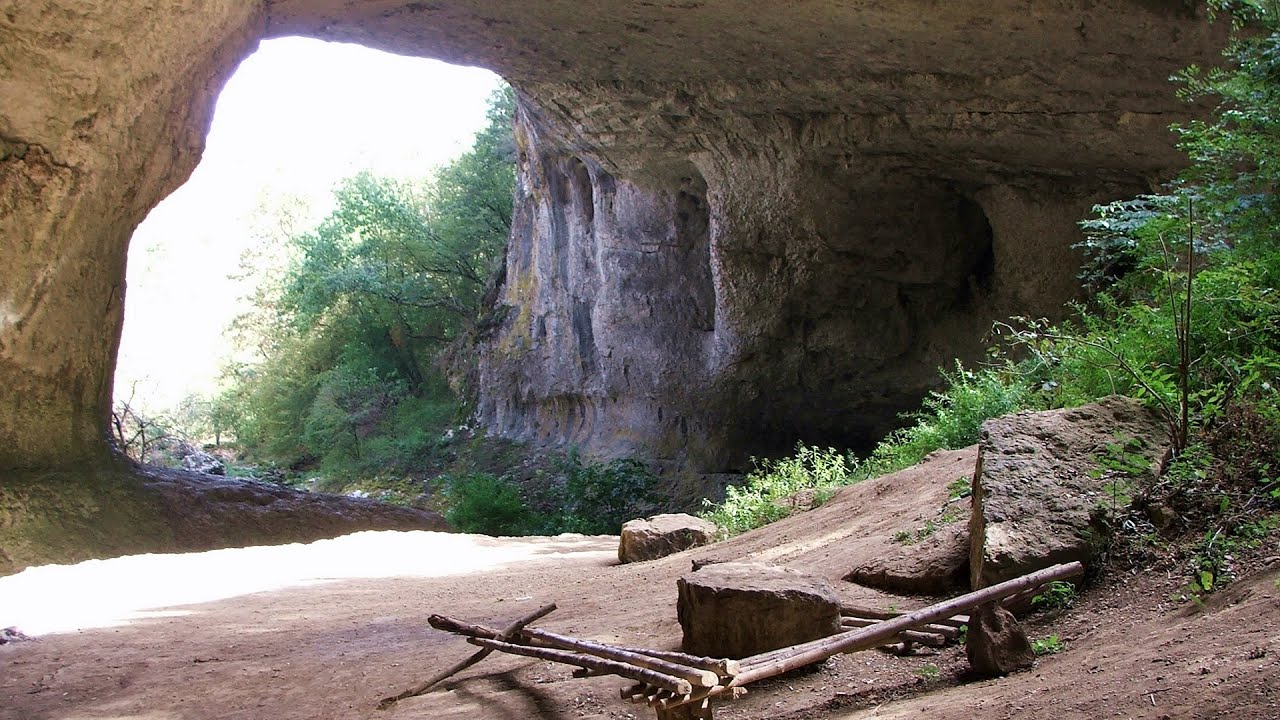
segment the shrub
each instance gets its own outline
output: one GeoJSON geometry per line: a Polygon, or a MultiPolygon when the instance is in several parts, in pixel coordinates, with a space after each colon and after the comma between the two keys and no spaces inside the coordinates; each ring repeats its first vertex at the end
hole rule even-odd
{"type": "Polygon", "coordinates": [[[812,499],[820,503],[838,488],[857,481],[856,462],[846,455],[831,448],[825,449],[798,444],[795,455],[778,460],[752,460],[756,467],[747,477],[743,487],[729,487],[724,501],[716,505],[705,499],[702,517],[716,524],[723,535],[730,536],[782,519],[801,509],[799,495],[812,490],[812,499]]]}
{"type": "Polygon", "coordinates": [[[445,517],[458,531],[491,535],[526,535],[539,524],[538,519],[525,502],[518,486],[508,479],[485,473],[441,477],[446,503],[445,517]]]}
{"type": "Polygon", "coordinates": [[[914,423],[892,434],[877,445],[861,469],[862,475],[867,477],[896,471],[916,464],[933,451],[944,449],[957,449],[974,444],[979,440],[981,425],[985,420],[1022,409],[1034,400],[1021,368],[1012,364],[989,367],[976,371],[966,369],[957,361],[954,371],[940,371],[946,389],[932,392],[923,400],[923,410],[908,416],[914,423]]]}
{"type": "Polygon", "coordinates": [[[656,478],[643,463],[633,459],[617,459],[601,463],[583,462],[577,451],[571,451],[558,467],[565,479],[555,493],[556,513],[549,519],[551,532],[575,532],[587,534],[617,534],[626,521],[649,514],[657,502],[654,487],[656,478]]]}

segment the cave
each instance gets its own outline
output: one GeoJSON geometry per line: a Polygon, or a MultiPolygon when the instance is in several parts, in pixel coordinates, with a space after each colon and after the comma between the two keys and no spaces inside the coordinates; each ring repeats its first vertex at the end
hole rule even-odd
{"type": "MultiPolygon", "coordinates": [[[[237,3],[35,0],[7,6],[0,16],[0,206],[5,279],[0,288],[0,472],[48,492],[118,465],[106,432],[123,307],[125,255],[130,234],[151,207],[185,180],[200,157],[216,95],[239,62],[264,38],[300,35],[487,68],[504,76],[518,91],[517,209],[500,303],[511,309],[476,349],[477,421],[491,432],[526,441],[579,447],[599,455],[638,455],[702,473],[742,468],[747,457],[783,450],[797,439],[844,445],[868,444],[936,382],[936,368],[975,353],[992,320],[1009,314],[1052,315],[1076,292],[1075,222],[1096,202],[1148,189],[1181,164],[1168,125],[1195,111],[1175,98],[1166,78],[1189,62],[1212,63],[1226,34],[1186,3],[1166,0],[1091,0],[1087,2],[817,2],[751,5],[721,0],[606,2],[273,0],[237,3]]],[[[88,518],[99,504],[90,491],[79,500],[88,518]]]]}

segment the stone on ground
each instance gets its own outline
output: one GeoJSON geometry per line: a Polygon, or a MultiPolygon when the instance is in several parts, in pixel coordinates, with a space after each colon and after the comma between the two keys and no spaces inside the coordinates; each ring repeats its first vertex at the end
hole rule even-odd
{"type": "Polygon", "coordinates": [[[985,677],[994,677],[1029,668],[1034,664],[1035,654],[1025,633],[1012,614],[1002,607],[991,603],[978,607],[971,615],[966,640],[966,651],[972,672],[985,677]]]}
{"type": "Polygon", "coordinates": [[[847,581],[891,592],[940,596],[967,585],[969,581],[969,565],[970,543],[967,525],[958,523],[946,526],[924,539],[908,544],[900,544],[890,552],[870,558],[843,577],[847,581]]]}
{"type": "Polygon", "coordinates": [[[711,657],[740,658],[824,637],[840,631],[840,600],[828,580],[789,569],[746,563],[717,563],[678,579],[678,616],[683,632],[684,652],[711,657]]]}
{"type": "Polygon", "coordinates": [[[221,460],[205,451],[195,450],[181,459],[184,470],[205,474],[218,475],[226,475],[226,469],[221,460]]]}
{"type": "MultiPolygon", "coordinates": [[[[1113,501],[1110,491],[1148,478],[1157,467],[1168,443],[1163,422],[1133,399],[1114,396],[1084,407],[1040,412],[1023,412],[987,421],[983,427],[972,497],[970,579],[975,590],[1060,563],[1075,561],[1087,563],[1107,533],[1105,522],[1099,522],[1113,501]],[[1145,466],[1135,478],[1110,474],[1100,459],[1119,454],[1108,446],[1126,446],[1122,453],[1145,466]]],[[[1128,501],[1118,496],[1119,510],[1128,501]]]]}
{"type": "Polygon", "coordinates": [[[657,559],[688,549],[708,544],[713,541],[717,528],[715,524],[688,514],[661,514],[647,518],[628,521],[622,527],[618,553],[620,563],[638,562],[657,559]]]}

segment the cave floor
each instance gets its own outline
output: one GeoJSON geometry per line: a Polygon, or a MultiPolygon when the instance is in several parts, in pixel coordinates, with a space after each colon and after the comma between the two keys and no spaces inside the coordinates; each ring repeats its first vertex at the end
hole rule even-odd
{"type": "MultiPolygon", "coordinates": [[[[246,548],[177,555],[147,555],[37,568],[0,580],[0,626],[14,625],[34,639],[0,645],[0,718],[7,720],[144,720],[504,718],[645,718],[652,712],[617,699],[625,681],[612,677],[573,679],[565,666],[502,655],[493,656],[427,694],[378,712],[378,699],[405,689],[475,650],[460,639],[428,628],[427,616],[439,612],[470,619],[502,621],[554,600],[560,608],[537,625],[573,635],[633,645],[675,649],[680,639],[675,614],[675,579],[689,568],[690,552],[649,563],[618,566],[615,537],[494,538],[427,532],[368,532],[305,545],[246,548]]],[[[1280,718],[1280,558],[1266,569],[1237,581],[1200,610],[1175,600],[1178,578],[1114,572],[1063,614],[1035,619],[1027,629],[1032,638],[1058,633],[1067,649],[1041,659],[1034,670],[998,680],[966,682],[963,649],[904,659],[875,651],[839,656],[818,667],[755,684],[745,698],[716,706],[721,719],[920,717],[965,720],[976,718],[1280,718]]],[[[700,551],[721,558],[756,547],[813,549],[833,529],[807,514],[700,551]]],[[[905,605],[922,601],[882,595],[844,582],[845,600],[905,605]]]]}

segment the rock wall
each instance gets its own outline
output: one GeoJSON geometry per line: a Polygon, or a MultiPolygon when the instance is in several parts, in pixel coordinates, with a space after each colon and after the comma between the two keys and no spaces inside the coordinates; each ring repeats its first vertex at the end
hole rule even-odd
{"type": "Polygon", "coordinates": [[[0,471],[108,463],[105,426],[122,312],[127,237],[147,211],[188,176],[199,156],[216,93],[236,64],[264,36],[302,34],[491,67],[520,89],[522,130],[519,208],[503,301],[514,308],[486,344],[480,375],[480,418],[499,433],[612,453],[637,452],[709,469],[739,466],[745,456],[785,448],[796,438],[846,444],[872,437],[925,388],[946,358],[973,352],[990,319],[1011,312],[1051,312],[1072,290],[1074,221],[1092,201],[1144,188],[1178,163],[1166,125],[1187,112],[1172,98],[1166,77],[1188,61],[1210,62],[1223,33],[1174,0],[813,2],[746,4],[729,0],[544,1],[171,0],[0,0],[0,239],[6,275],[0,287],[0,471]]]}

